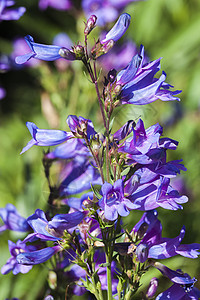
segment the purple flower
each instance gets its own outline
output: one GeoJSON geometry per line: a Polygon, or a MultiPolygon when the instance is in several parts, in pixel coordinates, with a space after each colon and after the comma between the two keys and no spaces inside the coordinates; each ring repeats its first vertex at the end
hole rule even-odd
{"type": "Polygon", "coordinates": [[[174,283],[181,285],[185,292],[189,292],[192,288],[197,279],[193,278],[193,279],[186,273],[184,273],[180,270],[175,271],[170,269],[159,262],[155,262],[154,265],[163,275],[167,277],[174,283]]]}
{"type": "Polygon", "coordinates": [[[182,209],[181,203],[185,203],[189,200],[187,196],[180,196],[178,192],[179,191],[174,190],[169,184],[171,179],[167,178],[161,177],[151,182],[139,185],[135,190],[128,198],[132,203],[134,206],[135,204],[135,209],[144,210],[151,210],[156,208],[160,206],[166,209],[174,210],[181,209],[182,209]]]}
{"type": "Polygon", "coordinates": [[[14,276],[15,275],[19,273],[24,273],[22,274],[29,272],[30,269],[31,271],[32,266],[27,266],[23,264],[18,264],[18,262],[16,260],[17,255],[26,251],[35,250],[35,247],[31,246],[27,246],[25,243],[20,240],[18,240],[16,244],[11,241],[8,241],[8,242],[9,249],[11,256],[6,263],[1,269],[1,273],[3,274],[7,274],[11,271],[13,271],[14,276]]]}
{"type": "MultiPolygon", "coordinates": [[[[134,70],[134,77],[122,87],[120,95],[118,97],[122,105],[123,104],[127,104],[144,105],[150,103],[159,99],[164,101],[181,100],[174,96],[182,91],[171,91],[170,89],[172,86],[166,83],[165,84],[166,74],[163,72],[159,79],[153,76],[160,70],[160,59],[150,62],[146,64],[143,64],[144,56],[144,49],[141,45],[140,57],[139,55],[140,60],[138,62],[138,58],[137,54],[135,59],[136,63],[136,73],[134,70]]],[[[126,77],[131,76],[132,68],[126,70],[126,77]]]]}
{"type": "MultiPolygon", "coordinates": [[[[30,49],[30,48],[25,39],[23,38],[18,38],[14,40],[13,45],[13,51],[11,55],[14,63],[15,61],[15,59],[16,57],[21,55],[21,53],[28,53],[30,49]]],[[[24,63],[25,65],[30,67],[37,66],[39,63],[40,65],[40,60],[35,59],[33,59],[28,60],[24,63]]],[[[18,67],[22,67],[18,65],[20,64],[16,64],[15,62],[15,67],[20,68],[18,67]]]]}
{"type": "Polygon", "coordinates": [[[51,7],[56,9],[59,10],[69,10],[71,7],[71,1],[69,0],[61,0],[57,1],[51,0],[40,0],[39,3],[39,7],[42,11],[43,10],[47,9],[47,7],[51,7]]]}
{"type": "Polygon", "coordinates": [[[112,70],[113,68],[117,70],[119,70],[125,68],[129,63],[135,54],[136,55],[138,52],[136,46],[131,40],[130,40],[123,42],[123,45],[121,45],[115,44],[113,48],[106,54],[100,57],[98,61],[103,68],[108,71],[112,70]]]}
{"type": "Polygon", "coordinates": [[[83,138],[85,136],[89,139],[94,135],[97,133],[94,129],[94,127],[92,121],[88,119],[86,119],[80,116],[78,117],[74,115],[69,115],[67,119],[67,123],[71,131],[74,135],[75,136],[79,138],[83,138]]]}
{"type": "Polygon", "coordinates": [[[97,169],[91,165],[89,161],[84,157],[75,157],[77,158],[71,161],[66,165],[65,171],[65,178],[60,185],[59,191],[61,196],[65,196],[70,195],[77,194],[87,190],[91,189],[91,184],[102,184],[102,182],[101,178],[97,169]]]}
{"type": "Polygon", "coordinates": [[[174,238],[162,238],[162,226],[156,215],[150,212],[149,213],[145,213],[139,223],[143,224],[144,220],[147,220],[148,228],[143,238],[138,245],[136,250],[136,254],[141,262],[144,262],[147,258],[160,259],[164,259],[172,257],[176,255],[180,255],[191,258],[197,258],[200,253],[198,252],[200,249],[200,244],[195,243],[186,245],[187,244],[181,244],[185,234],[185,227],[183,226],[178,236],[174,238]],[[151,221],[151,223],[148,222],[151,221]]]}
{"type": "Polygon", "coordinates": [[[200,296],[200,291],[196,288],[191,286],[189,291],[186,287],[185,289],[184,286],[177,284],[174,283],[172,286],[165,291],[159,294],[156,298],[156,300],[164,300],[169,299],[174,300],[199,300],[200,296]]]}
{"type": "Polygon", "coordinates": [[[18,263],[23,265],[30,266],[43,263],[47,261],[49,259],[56,253],[61,250],[61,247],[59,246],[52,246],[54,247],[49,247],[34,251],[26,252],[21,253],[17,255],[16,259],[18,263]]]}
{"type": "Polygon", "coordinates": [[[26,232],[30,230],[30,228],[25,218],[20,215],[14,205],[10,204],[7,204],[5,208],[0,208],[0,216],[2,219],[4,223],[4,225],[0,227],[0,232],[1,232],[8,229],[9,230],[24,232],[26,232]]]}
{"type": "Polygon", "coordinates": [[[2,100],[6,95],[6,90],[2,87],[0,85],[0,100],[2,100]]]}
{"type": "Polygon", "coordinates": [[[28,150],[30,148],[34,145],[43,146],[52,146],[60,144],[66,141],[72,137],[74,136],[72,134],[65,131],[57,130],[51,130],[39,129],[35,124],[31,122],[27,122],[26,124],[32,136],[32,138],[24,148],[22,149],[21,154],[28,150]]]}
{"type": "Polygon", "coordinates": [[[51,152],[48,153],[44,156],[48,159],[53,159],[57,158],[62,159],[70,159],[74,158],[78,156],[90,157],[91,155],[90,151],[89,150],[84,143],[84,140],[80,139],[76,138],[78,139],[71,139],[62,144],[57,147],[51,152]]]}
{"type": "Polygon", "coordinates": [[[82,6],[85,13],[87,17],[88,17],[94,13],[97,17],[97,22],[98,26],[102,26],[106,24],[107,23],[112,22],[116,20],[118,16],[122,11],[129,3],[137,1],[138,0],[121,0],[117,1],[111,0],[82,0],[82,6]]]}
{"type": "Polygon", "coordinates": [[[105,38],[100,41],[101,44],[105,44],[109,41],[112,40],[115,42],[119,40],[124,34],[128,28],[130,24],[131,17],[129,14],[125,13],[121,15],[120,16],[119,18],[113,27],[111,29],[106,35],[105,38]]]}
{"type": "Polygon", "coordinates": [[[150,281],[150,283],[148,289],[146,293],[146,297],[148,298],[152,298],[155,294],[157,290],[158,286],[158,279],[155,277],[153,277],[150,281]]]}
{"type": "Polygon", "coordinates": [[[26,9],[25,7],[11,8],[9,7],[15,4],[15,1],[5,0],[1,0],[0,3],[0,21],[7,20],[17,20],[25,13],[26,9]]]}
{"type": "Polygon", "coordinates": [[[26,41],[31,51],[31,52],[28,53],[20,56],[17,56],[15,60],[17,64],[22,64],[28,61],[29,59],[34,58],[47,61],[53,61],[58,59],[62,57],[61,54],[62,48],[58,46],[54,45],[47,45],[35,43],[33,39],[30,35],[27,35],[25,38],[26,41]]]}
{"type": "Polygon", "coordinates": [[[61,238],[64,230],[67,230],[72,228],[78,225],[82,220],[85,216],[85,213],[80,211],[76,211],[72,213],[68,214],[58,214],[53,217],[50,221],[48,221],[43,211],[39,209],[37,209],[34,214],[29,217],[28,217],[27,221],[34,231],[34,233],[27,236],[25,240],[26,241],[31,241],[37,238],[48,241],[55,241],[60,240],[60,236],[61,238]]]}
{"type": "Polygon", "coordinates": [[[104,210],[104,214],[106,219],[112,221],[116,220],[118,216],[118,214],[121,216],[126,216],[129,214],[129,210],[131,209],[135,209],[137,207],[130,200],[124,197],[124,187],[122,179],[120,179],[115,182],[114,181],[114,185],[111,184],[106,182],[102,185],[101,192],[103,197],[99,200],[99,206],[104,210]]]}

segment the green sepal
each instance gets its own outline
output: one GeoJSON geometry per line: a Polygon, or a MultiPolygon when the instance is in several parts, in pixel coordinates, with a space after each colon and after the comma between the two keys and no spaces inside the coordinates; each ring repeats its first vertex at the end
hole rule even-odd
{"type": "Polygon", "coordinates": [[[91,188],[96,197],[100,200],[102,197],[102,196],[99,192],[97,188],[95,188],[91,183],[91,188]]]}

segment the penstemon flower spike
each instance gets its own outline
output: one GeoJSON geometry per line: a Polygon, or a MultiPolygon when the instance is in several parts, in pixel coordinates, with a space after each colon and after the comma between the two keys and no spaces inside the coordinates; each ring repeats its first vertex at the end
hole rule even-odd
{"type": "MultiPolygon", "coordinates": [[[[50,295],[63,290],[63,281],[70,282],[70,289],[73,294],[80,295],[88,291],[99,300],[123,299],[130,300],[141,288],[141,278],[149,268],[156,268],[174,284],[168,290],[156,295],[159,282],[157,278],[152,278],[147,289],[142,291],[143,299],[199,299],[200,292],[194,286],[196,280],[180,270],[172,270],[158,261],[178,255],[194,259],[200,255],[200,243],[182,244],[186,229],[183,225],[177,238],[162,238],[162,226],[156,209],[178,210],[183,208],[182,204],[188,201],[187,196],[181,194],[170,185],[170,180],[186,169],[180,160],[167,161],[167,152],[177,149],[178,142],[166,137],[162,138],[163,128],[158,123],[146,129],[143,120],[129,120],[114,133],[112,129],[112,117],[116,107],[126,104],[145,105],[157,100],[168,101],[181,100],[175,96],[181,91],[172,91],[171,86],[165,82],[166,75],[163,71],[159,79],[154,76],[160,69],[160,59],[150,62],[144,60],[144,49],[142,45],[139,53],[134,55],[126,67],[121,70],[111,69],[102,81],[97,76],[98,58],[110,51],[114,44],[124,35],[130,24],[131,16],[124,12],[103,39],[99,38],[91,48],[88,42],[88,36],[94,30],[97,20],[96,14],[91,15],[85,24],[83,35],[84,40],[83,45],[79,42],[70,49],[63,46],[36,44],[30,35],[25,38],[31,51],[16,58],[16,63],[22,64],[31,59],[53,61],[62,58],[72,61],[77,60],[83,63],[94,86],[104,126],[103,132],[96,131],[92,121],[81,116],[69,115],[66,120],[70,131],[41,129],[31,122],[26,122],[32,138],[22,150],[21,155],[35,145],[45,147],[57,146],[43,154],[43,164],[50,191],[47,212],[37,208],[35,213],[25,218],[20,215],[14,206],[10,204],[0,210],[0,216],[4,224],[0,231],[7,230],[29,232],[23,241],[19,240],[15,243],[9,241],[10,258],[0,271],[5,275],[11,271],[15,274],[26,273],[35,265],[51,262],[51,276],[55,275],[57,281],[54,285],[50,283],[44,299],[55,299],[50,295]],[[129,215],[133,209],[135,213],[139,210],[144,212],[141,218],[129,232],[123,224],[123,218],[129,215]],[[52,164],[59,164],[59,173],[56,184],[51,185],[51,168],[52,164]],[[65,213],[60,213],[60,206],[64,205],[65,213]],[[62,274],[62,283],[59,278],[58,274],[62,274]]],[[[119,1],[118,8],[123,7],[124,1],[119,1]]]]}

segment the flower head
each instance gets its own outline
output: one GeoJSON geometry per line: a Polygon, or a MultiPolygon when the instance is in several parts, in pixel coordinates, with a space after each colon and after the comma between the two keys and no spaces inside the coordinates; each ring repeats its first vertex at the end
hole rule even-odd
{"type": "Polygon", "coordinates": [[[103,184],[101,189],[102,197],[99,201],[99,206],[104,210],[104,214],[106,219],[112,221],[116,220],[118,216],[118,214],[121,216],[126,216],[129,214],[129,210],[131,209],[135,209],[136,207],[130,200],[124,197],[124,187],[122,179],[118,179],[114,184],[114,185],[111,184],[106,182],[103,184]]]}

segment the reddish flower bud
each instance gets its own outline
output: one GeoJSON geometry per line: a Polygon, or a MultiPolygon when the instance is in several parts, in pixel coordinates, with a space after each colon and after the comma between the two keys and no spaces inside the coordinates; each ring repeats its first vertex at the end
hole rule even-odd
{"type": "Polygon", "coordinates": [[[93,29],[95,26],[97,18],[95,15],[91,15],[89,19],[87,21],[84,32],[85,35],[89,35],[89,34],[93,29]]]}

